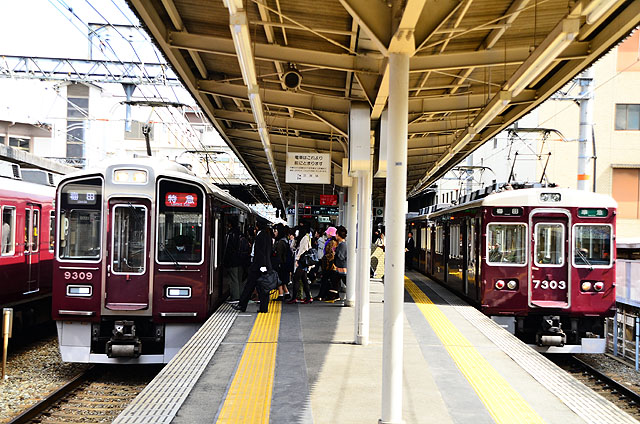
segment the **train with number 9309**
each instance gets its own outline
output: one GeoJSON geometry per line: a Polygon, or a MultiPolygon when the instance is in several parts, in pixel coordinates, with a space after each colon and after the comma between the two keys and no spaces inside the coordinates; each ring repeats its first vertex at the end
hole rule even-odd
{"type": "Polygon", "coordinates": [[[56,245],[53,269],[53,290],[52,313],[57,326],[61,356],[64,361],[100,363],[167,363],[229,294],[228,283],[223,279],[222,260],[227,223],[246,227],[260,218],[247,205],[194,175],[178,163],[148,159],[136,159],[125,163],[111,164],[100,170],[87,170],[65,177],[59,184],[56,195],[56,245]]]}
{"type": "Polygon", "coordinates": [[[610,196],[565,188],[515,185],[495,186],[466,195],[455,205],[436,205],[425,208],[419,215],[408,217],[408,230],[415,233],[417,253],[413,259],[414,267],[464,297],[505,328],[540,351],[597,353],[605,351],[604,320],[615,313],[615,257],[616,203],[610,196]]]}

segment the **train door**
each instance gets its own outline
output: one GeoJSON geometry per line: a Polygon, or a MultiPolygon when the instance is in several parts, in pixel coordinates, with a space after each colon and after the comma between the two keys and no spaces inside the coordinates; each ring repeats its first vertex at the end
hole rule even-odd
{"type": "Polygon", "coordinates": [[[465,293],[473,299],[478,299],[478,291],[476,275],[477,259],[477,250],[476,252],[477,244],[477,223],[475,218],[469,218],[466,223],[466,238],[465,243],[466,247],[465,262],[466,260],[465,271],[465,293]]]}
{"type": "Polygon", "coordinates": [[[109,202],[109,215],[107,235],[107,253],[108,257],[107,276],[105,283],[105,309],[115,311],[126,311],[145,310],[149,308],[150,291],[149,265],[150,223],[149,217],[150,203],[145,200],[114,199],[109,202]]]}
{"type": "Polygon", "coordinates": [[[568,212],[556,210],[540,210],[532,213],[530,220],[530,226],[532,233],[532,252],[530,264],[529,304],[534,307],[547,308],[568,308],[570,304],[570,276],[568,270],[568,246],[570,222],[568,212]]]}
{"type": "Polygon", "coordinates": [[[39,291],[40,275],[40,233],[41,205],[31,204],[27,204],[25,211],[24,257],[27,266],[27,278],[25,290],[25,294],[39,291]]]}

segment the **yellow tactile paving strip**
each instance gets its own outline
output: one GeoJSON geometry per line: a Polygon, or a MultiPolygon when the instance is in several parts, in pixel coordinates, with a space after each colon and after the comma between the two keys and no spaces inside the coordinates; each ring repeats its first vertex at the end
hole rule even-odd
{"type": "Polygon", "coordinates": [[[443,313],[410,279],[405,277],[405,286],[416,304],[431,326],[458,367],[477,393],[496,423],[544,423],[544,421],[530,406],[489,363],[485,360],[475,348],[460,332],[443,313]]]}
{"type": "Polygon", "coordinates": [[[281,314],[282,302],[273,301],[278,294],[272,296],[269,306],[269,312],[258,314],[251,333],[218,418],[217,423],[249,424],[268,423],[269,419],[278,338],[281,314]]]}

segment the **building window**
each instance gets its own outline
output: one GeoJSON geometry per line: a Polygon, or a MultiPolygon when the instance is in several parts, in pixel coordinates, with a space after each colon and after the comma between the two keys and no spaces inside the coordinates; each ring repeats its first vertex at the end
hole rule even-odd
{"type": "Polygon", "coordinates": [[[86,124],[89,113],[89,88],[81,84],[72,84],[67,87],[67,149],[66,156],[69,158],[84,158],[84,151],[86,124]]]}
{"type": "Polygon", "coordinates": [[[640,219],[640,169],[634,168],[614,168],[612,176],[612,197],[617,201],[618,205],[617,213],[619,218],[624,219],[640,219]]]}
{"type": "Polygon", "coordinates": [[[616,104],[615,123],[615,130],[640,130],[640,104],[616,104]]]}
{"type": "Polygon", "coordinates": [[[30,138],[24,137],[9,137],[9,146],[23,150],[28,152],[30,149],[29,150],[30,144],[30,138]]]}

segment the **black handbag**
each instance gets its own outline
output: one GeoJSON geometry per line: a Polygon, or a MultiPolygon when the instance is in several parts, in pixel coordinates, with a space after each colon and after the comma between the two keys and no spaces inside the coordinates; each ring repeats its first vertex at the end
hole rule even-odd
{"type": "Polygon", "coordinates": [[[257,280],[258,284],[266,291],[269,292],[276,289],[280,284],[280,282],[278,274],[275,270],[271,270],[261,274],[257,280]]]}
{"type": "Polygon", "coordinates": [[[318,261],[317,251],[314,249],[308,249],[300,258],[299,263],[301,266],[306,268],[314,265],[318,264],[319,260],[318,261]]]}

